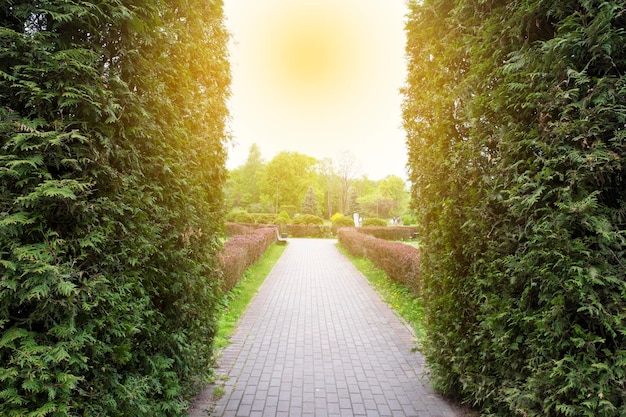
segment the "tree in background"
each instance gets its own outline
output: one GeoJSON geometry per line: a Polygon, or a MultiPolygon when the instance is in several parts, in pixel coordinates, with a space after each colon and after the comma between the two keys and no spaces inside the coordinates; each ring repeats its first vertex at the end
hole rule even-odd
{"type": "Polygon", "coordinates": [[[67,416],[72,415],[147,416],[184,414],[184,399],[209,375],[212,352],[211,347],[218,293],[217,243],[222,221],[222,186],[224,179],[226,100],[230,80],[220,2],[129,2],[107,1],[91,3],[51,0],[43,2],[21,1],[3,2],[0,6],[0,239],[0,381],[0,414],[4,416],[43,415],[67,416]]]}
{"type": "Polygon", "coordinates": [[[360,213],[361,209],[360,202],[359,204],[357,190],[354,188],[349,188],[348,195],[347,206],[344,212],[346,215],[351,216],[355,213],[360,213]]]}
{"type": "Polygon", "coordinates": [[[626,376],[625,295],[626,234],[624,159],[626,80],[626,11],[623,2],[485,2],[424,0],[411,2],[407,29],[408,83],[403,107],[409,157],[412,202],[419,226],[427,334],[423,347],[438,388],[480,407],[485,414],[540,416],[622,416],[626,405],[623,381],[626,376]]]}
{"type": "Polygon", "coordinates": [[[295,152],[288,152],[284,151],[275,156],[266,166],[264,176],[260,184],[260,190],[265,202],[273,201],[276,213],[281,206],[291,205],[299,208],[309,186],[315,182],[315,167],[317,160],[313,157],[295,152]]]}
{"type": "Polygon", "coordinates": [[[309,187],[307,192],[301,205],[301,214],[309,214],[317,216],[319,212],[318,201],[313,187],[309,187]]]}
{"type": "Polygon", "coordinates": [[[262,158],[259,147],[254,142],[250,147],[248,157],[244,164],[230,172],[228,184],[227,184],[230,207],[241,207],[246,209],[250,212],[260,212],[260,210],[255,210],[253,205],[260,205],[261,199],[259,183],[264,174],[265,164],[262,158]]]}
{"type": "Polygon", "coordinates": [[[358,173],[358,166],[353,154],[348,151],[344,151],[340,155],[337,162],[337,172],[340,190],[340,205],[339,209],[342,213],[349,209],[349,191],[354,180],[358,173]]]}
{"type": "MultiPolygon", "coordinates": [[[[328,218],[330,213],[334,214],[341,205],[345,205],[344,211],[350,215],[365,209],[366,217],[398,217],[406,211],[408,196],[404,180],[396,176],[389,176],[378,181],[371,180],[365,176],[358,178],[350,176],[347,202],[341,202],[345,182],[335,168],[336,163],[330,159],[316,160],[310,156],[289,152],[280,153],[268,163],[263,163],[257,146],[253,145],[247,162],[231,171],[226,189],[226,199],[230,209],[244,209],[252,213],[276,213],[278,203],[278,212],[284,207],[289,207],[290,215],[295,215],[302,206],[303,200],[311,186],[316,197],[323,196],[323,201],[318,200],[317,210],[321,210],[322,216],[328,218]],[[258,197],[244,198],[244,190],[255,186],[247,182],[253,182],[257,176],[258,197]],[[243,175],[244,170],[252,166],[257,168],[247,170],[251,174],[243,175]],[[293,202],[294,198],[300,199],[298,205],[293,202]]],[[[354,160],[347,157],[347,165],[356,167],[354,160]]]]}

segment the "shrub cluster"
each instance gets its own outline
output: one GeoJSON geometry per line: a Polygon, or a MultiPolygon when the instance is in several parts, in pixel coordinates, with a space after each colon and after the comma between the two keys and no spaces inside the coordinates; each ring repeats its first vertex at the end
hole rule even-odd
{"type": "Polygon", "coordinates": [[[333,227],[347,227],[354,226],[354,221],[353,217],[349,216],[345,216],[340,214],[339,215],[335,214],[331,219],[333,227]]]}
{"type": "Polygon", "coordinates": [[[584,416],[603,417],[626,416],[626,90],[626,6],[624,1],[558,1],[488,2],[424,0],[410,2],[411,14],[407,22],[409,75],[403,110],[409,150],[409,177],[412,184],[412,198],[420,232],[422,282],[427,328],[424,349],[436,385],[446,393],[459,396],[480,408],[483,415],[542,417],[584,416]]]}
{"type": "Polygon", "coordinates": [[[368,258],[379,268],[386,272],[388,277],[407,286],[415,294],[419,296],[420,292],[419,265],[420,257],[418,249],[409,245],[398,242],[391,242],[361,233],[349,228],[343,228],[338,230],[338,237],[339,243],[353,255],[368,258]]]}
{"type": "Polygon", "coordinates": [[[324,220],[320,217],[315,215],[309,214],[303,214],[298,216],[293,219],[293,224],[298,225],[320,225],[320,226],[324,224],[324,220]]]}
{"type": "Polygon", "coordinates": [[[379,218],[375,218],[371,217],[373,218],[368,218],[364,219],[361,225],[361,226],[366,227],[384,227],[388,225],[388,222],[384,219],[379,218]]]}
{"type": "Polygon", "coordinates": [[[263,227],[250,231],[245,234],[233,236],[225,243],[220,255],[222,266],[223,275],[222,288],[225,292],[233,288],[241,278],[247,269],[253,265],[265,252],[270,245],[276,241],[277,231],[276,227],[263,227]]]}

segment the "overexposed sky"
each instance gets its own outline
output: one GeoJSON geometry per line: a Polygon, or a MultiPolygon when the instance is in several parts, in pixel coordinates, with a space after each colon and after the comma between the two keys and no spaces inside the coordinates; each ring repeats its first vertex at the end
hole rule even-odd
{"type": "Polygon", "coordinates": [[[245,163],[251,143],[257,143],[264,159],[268,161],[281,151],[299,152],[319,159],[326,158],[338,159],[343,151],[350,151],[361,168],[359,174],[365,174],[371,179],[380,179],[391,174],[406,178],[406,152],[401,116],[401,97],[399,90],[405,82],[404,22],[407,11],[404,0],[224,0],[226,25],[232,36],[230,44],[232,79],[232,95],[229,105],[231,115],[230,128],[234,141],[229,147],[228,169],[245,163]]]}

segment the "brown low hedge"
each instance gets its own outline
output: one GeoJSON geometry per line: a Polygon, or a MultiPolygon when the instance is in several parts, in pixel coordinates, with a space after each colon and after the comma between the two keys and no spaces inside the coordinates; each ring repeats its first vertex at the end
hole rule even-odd
{"type": "Polygon", "coordinates": [[[263,227],[255,230],[251,229],[248,233],[234,236],[226,241],[220,255],[221,264],[223,273],[222,289],[226,292],[232,289],[242,277],[247,269],[253,265],[265,252],[270,245],[276,240],[277,232],[276,227],[263,227]]]}
{"type": "Polygon", "coordinates": [[[225,232],[226,236],[230,237],[247,234],[255,230],[271,226],[267,224],[253,223],[247,223],[227,222],[225,225],[225,232]]]}
{"type": "Polygon", "coordinates": [[[395,241],[393,240],[408,240],[412,239],[417,232],[417,227],[409,226],[392,226],[378,227],[374,226],[354,227],[338,226],[340,227],[333,226],[333,234],[338,235],[340,229],[346,228],[349,230],[373,236],[380,239],[395,241]]]}
{"type": "Polygon", "coordinates": [[[330,237],[331,235],[330,226],[316,225],[291,224],[287,226],[287,231],[290,237],[303,238],[317,238],[330,237]]]}
{"type": "Polygon", "coordinates": [[[417,296],[420,292],[419,267],[420,255],[418,249],[409,245],[399,242],[393,242],[377,238],[367,234],[356,231],[352,228],[342,228],[338,230],[338,239],[340,244],[354,256],[366,257],[372,261],[376,266],[384,271],[390,279],[400,282],[407,286],[417,296]]]}

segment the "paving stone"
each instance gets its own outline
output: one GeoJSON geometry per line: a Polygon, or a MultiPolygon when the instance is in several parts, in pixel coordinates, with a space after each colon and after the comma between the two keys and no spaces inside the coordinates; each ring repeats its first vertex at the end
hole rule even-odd
{"type": "Polygon", "coordinates": [[[249,306],[227,348],[222,353],[216,373],[226,377],[224,395],[211,405],[207,403],[209,386],[190,408],[190,417],[206,417],[265,416],[269,417],[340,416],[454,417],[460,415],[452,405],[439,396],[428,386],[423,356],[413,351],[415,334],[376,294],[362,275],[335,247],[336,241],[328,239],[289,239],[288,246],[249,306]]]}

